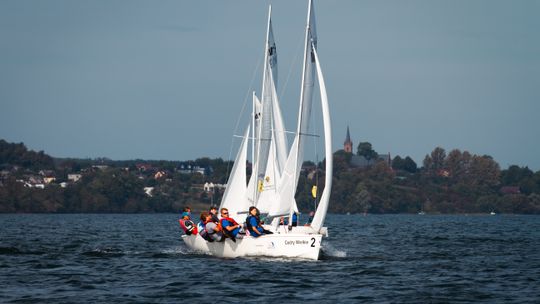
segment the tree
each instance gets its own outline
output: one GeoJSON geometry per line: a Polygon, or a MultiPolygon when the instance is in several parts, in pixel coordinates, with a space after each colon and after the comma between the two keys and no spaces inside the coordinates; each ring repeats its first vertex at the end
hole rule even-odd
{"type": "Polygon", "coordinates": [[[444,149],[440,147],[436,147],[431,153],[430,155],[426,155],[423,162],[424,170],[429,174],[434,175],[438,174],[440,170],[444,168],[444,164],[446,156],[446,153],[444,149]]]}
{"type": "Polygon", "coordinates": [[[392,161],[392,168],[396,170],[403,170],[404,162],[404,161],[398,154],[397,157],[396,155],[392,161]]]}
{"type": "Polygon", "coordinates": [[[403,160],[403,170],[404,170],[410,173],[415,173],[417,170],[417,165],[415,161],[414,163],[414,160],[408,156],[403,160]]]}
{"type": "Polygon", "coordinates": [[[431,156],[432,161],[433,159],[432,168],[435,172],[444,168],[444,162],[446,157],[446,153],[444,149],[440,147],[437,147],[432,151],[431,156]]]}
{"type": "Polygon", "coordinates": [[[527,167],[523,167],[523,168],[520,167],[515,165],[511,165],[508,169],[502,171],[501,174],[502,172],[501,180],[504,185],[519,185],[521,181],[527,178],[531,178],[533,176],[533,172],[527,167]]]}
{"type": "Polygon", "coordinates": [[[426,155],[423,161],[423,169],[427,172],[431,169],[433,165],[433,161],[429,154],[426,154],[426,155]]]}
{"type": "Polygon", "coordinates": [[[353,206],[357,207],[359,212],[367,213],[368,211],[371,207],[371,196],[364,183],[360,183],[356,188],[353,197],[354,202],[353,206]]]}
{"type": "Polygon", "coordinates": [[[371,143],[367,142],[360,142],[357,148],[357,153],[358,155],[363,156],[368,160],[375,159],[379,156],[378,155],[372,148],[372,147],[371,143]]]}
{"type": "Polygon", "coordinates": [[[477,187],[479,191],[484,191],[488,192],[490,190],[495,191],[494,187],[498,186],[500,183],[500,168],[497,162],[494,161],[492,157],[487,155],[481,156],[473,155],[471,162],[470,171],[468,175],[469,177],[469,184],[477,187]]]}

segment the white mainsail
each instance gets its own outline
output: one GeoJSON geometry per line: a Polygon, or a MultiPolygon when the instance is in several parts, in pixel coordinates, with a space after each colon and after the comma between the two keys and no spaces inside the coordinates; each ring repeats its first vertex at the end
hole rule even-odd
{"type": "Polygon", "coordinates": [[[253,101],[252,126],[253,133],[252,140],[253,141],[252,148],[252,160],[254,164],[255,162],[256,157],[255,155],[255,151],[258,151],[258,147],[257,143],[256,136],[259,132],[260,121],[260,117],[262,109],[262,105],[255,92],[253,92],[253,96],[252,97],[253,101]]]}
{"type": "MultiPolygon", "coordinates": [[[[271,5],[269,11],[268,20],[267,35],[265,43],[265,54],[262,89],[261,95],[262,109],[260,119],[260,127],[257,134],[256,166],[252,176],[256,181],[257,188],[259,188],[265,177],[266,169],[268,162],[272,137],[272,110],[274,94],[274,89],[272,88],[275,84],[272,79],[277,77],[277,52],[276,45],[274,40],[271,19],[271,5]]],[[[256,201],[260,191],[254,192],[254,201],[256,201]]]]}
{"type": "MultiPolygon", "coordinates": [[[[308,7],[307,23],[306,27],[304,55],[302,79],[300,102],[297,131],[294,143],[289,154],[289,158],[286,166],[293,166],[291,167],[286,167],[284,171],[287,171],[287,178],[291,180],[294,184],[291,193],[290,189],[287,194],[288,198],[283,197],[282,200],[293,200],[299,177],[301,167],[303,162],[304,136],[307,135],[309,127],[309,118],[311,114],[312,104],[312,99],[314,84],[314,63],[315,59],[314,54],[314,50],[317,45],[317,37],[315,24],[315,20],[312,1],[310,0],[308,7]]],[[[292,204],[290,204],[289,217],[292,218],[292,215],[295,211],[292,204]]],[[[286,204],[284,201],[280,204],[286,204]]]]}
{"type": "Polygon", "coordinates": [[[271,6],[269,12],[267,32],[265,47],[265,54],[262,89],[262,98],[260,101],[254,97],[254,102],[256,117],[254,124],[256,128],[254,144],[254,168],[248,186],[248,199],[252,204],[256,206],[264,213],[268,213],[271,203],[279,200],[279,191],[276,183],[281,179],[281,174],[286,162],[288,146],[285,128],[277,94],[277,50],[272,28],[271,13],[271,6]]]}

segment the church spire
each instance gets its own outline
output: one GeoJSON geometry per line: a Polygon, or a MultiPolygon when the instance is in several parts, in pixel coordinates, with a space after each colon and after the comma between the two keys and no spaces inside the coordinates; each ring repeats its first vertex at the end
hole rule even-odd
{"type": "Polygon", "coordinates": [[[346,138],[344,144],[344,151],[348,153],[352,153],[352,148],[353,144],[351,140],[350,135],[349,126],[347,126],[347,131],[346,138]]]}

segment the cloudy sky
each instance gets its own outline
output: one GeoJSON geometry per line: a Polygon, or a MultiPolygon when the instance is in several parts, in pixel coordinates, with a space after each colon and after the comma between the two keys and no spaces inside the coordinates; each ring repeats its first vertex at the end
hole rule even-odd
{"type": "MultiPolygon", "coordinates": [[[[287,127],[294,130],[298,107],[303,34],[307,1],[204,1],[23,1],[1,0],[0,5],[0,137],[11,142],[24,142],[29,148],[60,157],[108,157],[114,159],[152,159],[187,160],[204,156],[228,158],[239,143],[232,135],[242,133],[248,109],[241,112],[252,90],[259,91],[268,3],[273,5],[273,21],[279,61],[279,92],[287,127]]],[[[353,142],[370,141],[377,152],[411,157],[421,164],[423,157],[438,145],[448,150],[456,148],[478,154],[490,154],[505,168],[510,164],[527,165],[537,171],[540,166],[540,1],[455,0],[389,1],[388,0],[315,1],[319,40],[319,52],[330,99],[335,149],[342,148],[346,127],[350,126],[353,142]]],[[[316,153],[308,148],[307,158],[316,159],[316,153]]],[[[312,131],[317,132],[322,128],[318,122],[312,131]]],[[[321,110],[315,110],[315,122],[321,110]]]]}

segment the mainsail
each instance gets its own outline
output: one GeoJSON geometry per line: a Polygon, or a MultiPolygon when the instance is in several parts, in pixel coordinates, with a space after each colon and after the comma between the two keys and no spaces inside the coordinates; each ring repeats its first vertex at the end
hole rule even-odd
{"type": "MultiPolygon", "coordinates": [[[[299,112],[297,130],[294,142],[290,152],[284,172],[284,177],[290,180],[282,183],[289,188],[284,194],[288,197],[282,197],[281,205],[286,205],[286,200],[294,200],[295,191],[297,187],[300,171],[303,162],[304,138],[308,133],[309,125],[309,118],[311,114],[312,104],[312,99],[314,84],[314,65],[315,61],[314,50],[317,46],[317,36],[315,24],[315,20],[312,1],[309,2],[305,40],[304,57],[303,65],[302,82],[299,112]],[[292,185],[285,185],[292,182],[292,185]]],[[[294,206],[290,203],[289,216],[292,219],[292,213],[296,211],[294,206]]]]}
{"type": "Polygon", "coordinates": [[[254,99],[254,106],[257,106],[254,122],[256,132],[254,132],[254,169],[250,180],[248,184],[248,200],[254,205],[258,206],[262,212],[267,212],[268,208],[269,194],[263,195],[262,192],[272,189],[276,192],[275,180],[279,180],[280,174],[284,165],[287,153],[287,143],[283,121],[276,91],[277,73],[277,50],[274,38],[271,19],[271,6],[269,10],[267,33],[265,45],[265,54],[261,100],[260,101],[254,99]],[[264,203],[259,201],[261,195],[265,196],[264,203]],[[273,182],[269,183],[270,178],[273,182]]]}

